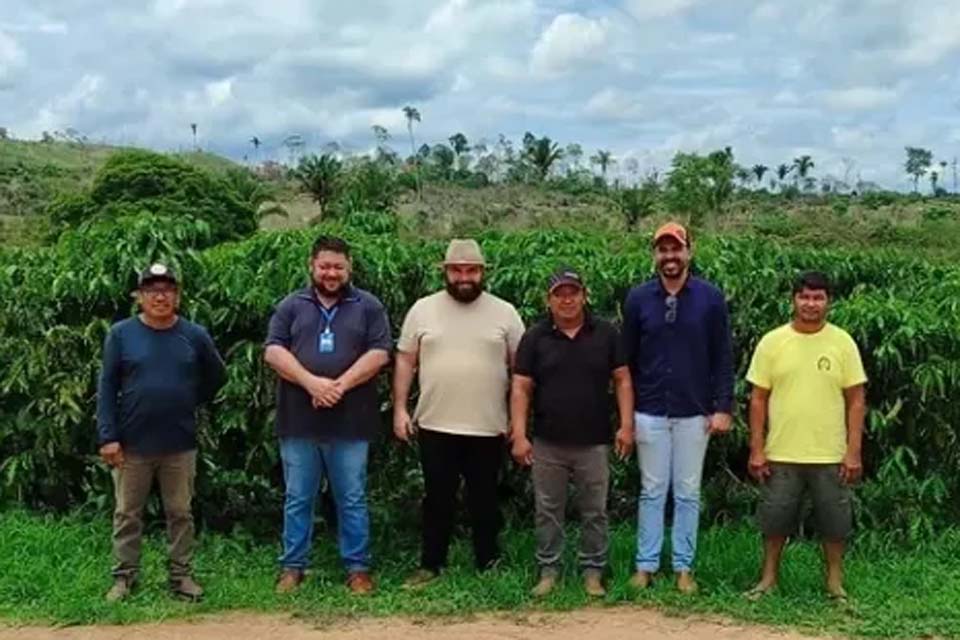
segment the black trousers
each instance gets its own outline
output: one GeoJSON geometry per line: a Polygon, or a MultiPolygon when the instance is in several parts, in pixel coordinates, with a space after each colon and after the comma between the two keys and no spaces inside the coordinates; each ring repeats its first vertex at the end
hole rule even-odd
{"type": "Polygon", "coordinates": [[[498,536],[501,526],[501,516],[497,499],[498,476],[503,455],[504,441],[500,436],[491,437],[456,435],[421,429],[418,435],[421,461],[425,484],[422,520],[423,533],[421,567],[437,572],[446,565],[450,540],[454,523],[457,493],[463,477],[466,490],[466,504],[470,519],[475,562],[479,571],[489,568],[499,557],[498,536]]]}

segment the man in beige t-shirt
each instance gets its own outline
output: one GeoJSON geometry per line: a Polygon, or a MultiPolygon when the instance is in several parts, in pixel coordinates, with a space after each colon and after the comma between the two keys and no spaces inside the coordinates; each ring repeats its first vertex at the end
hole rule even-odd
{"type": "Polygon", "coordinates": [[[471,521],[476,567],[483,571],[495,563],[499,554],[497,539],[501,522],[496,493],[499,468],[503,455],[503,437],[510,426],[507,413],[510,367],[525,328],[514,306],[482,290],[485,263],[478,244],[472,240],[452,240],[443,264],[446,289],[417,301],[406,315],[399,340],[393,393],[395,435],[405,443],[417,431],[425,486],[421,567],[406,583],[408,587],[420,587],[436,578],[446,563],[460,479],[465,481],[467,506],[471,521]],[[419,369],[420,396],[412,419],[408,411],[409,394],[415,370],[419,369]]]}

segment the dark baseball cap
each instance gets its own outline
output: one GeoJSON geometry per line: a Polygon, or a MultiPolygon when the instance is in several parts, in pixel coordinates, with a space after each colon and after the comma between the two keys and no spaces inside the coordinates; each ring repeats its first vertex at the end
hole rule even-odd
{"type": "Polygon", "coordinates": [[[154,263],[139,274],[138,281],[138,288],[150,282],[159,281],[166,281],[177,286],[178,282],[175,272],[171,268],[164,264],[160,263],[154,263]]]}
{"type": "Polygon", "coordinates": [[[585,288],[583,280],[579,273],[570,267],[562,267],[553,273],[550,277],[548,283],[548,291],[552,293],[558,286],[569,285],[575,286],[581,289],[585,288]]]}

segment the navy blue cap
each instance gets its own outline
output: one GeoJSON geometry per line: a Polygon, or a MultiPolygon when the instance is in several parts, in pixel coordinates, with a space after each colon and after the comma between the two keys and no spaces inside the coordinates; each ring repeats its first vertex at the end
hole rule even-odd
{"type": "Polygon", "coordinates": [[[552,293],[558,286],[569,285],[575,286],[581,289],[585,288],[583,280],[579,273],[573,269],[568,267],[562,267],[553,273],[549,278],[548,291],[552,293]]]}

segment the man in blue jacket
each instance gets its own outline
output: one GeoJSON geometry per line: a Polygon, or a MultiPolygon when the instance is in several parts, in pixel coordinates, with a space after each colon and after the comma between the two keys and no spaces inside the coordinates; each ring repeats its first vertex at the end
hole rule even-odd
{"type": "Polygon", "coordinates": [[[197,601],[204,592],[190,574],[195,530],[191,509],[196,468],[196,410],[199,404],[212,400],[226,379],[224,363],[206,329],[178,316],[180,294],[176,274],[165,265],[155,264],[140,274],[137,295],[141,313],[114,325],[106,337],[103,352],[103,365],[99,381],[97,414],[99,454],[113,469],[116,505],[113,520],[114,583],[107,595],[108,602],[123,600],[130,593],[138,577],[143,526],[142,513],[155,477],[159,485],[166,517],[169,540],[169,586],[174,595],[197,601]]]}
{"type": "Polygon", "coordinates": [[[624,339],[634,384],[636,411],[636,444],[642,479],[642,488],[638,509],[638,543],[635,574],[630,582],[637,588],[646,588],[659,568],[664,526],[664,510],[668,489],[672,487],[674,500],[672,536],[673,567],[680,592],[693,593],[698,589],[691,573],[696,549],[700,505],[699,497],[702,468],[709,435],[725,433],[731,429],[734,377],[728,311],[723,293],[713,285],[689,273],[692,250],[689,236],[684,226],[671,222],[658,229],[653,238],[653,255],[658,276],[630,290],[624,308],[624,339]]]}

